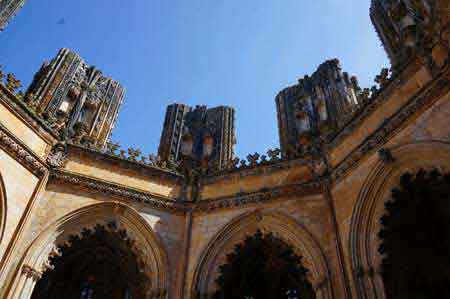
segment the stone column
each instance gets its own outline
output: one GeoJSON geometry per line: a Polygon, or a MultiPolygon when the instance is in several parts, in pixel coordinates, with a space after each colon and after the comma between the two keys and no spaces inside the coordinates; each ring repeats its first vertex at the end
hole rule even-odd
{"type": "Polygon", "coordinates": [[[23,265],[21,271],[19,280],[14,290],[9,297],[16,299],[28,299],[31,297],[34,287],[37,282],[42,276],[43,273],[41,271],[37,270],[32,267],[28,265],[23,265]]]}

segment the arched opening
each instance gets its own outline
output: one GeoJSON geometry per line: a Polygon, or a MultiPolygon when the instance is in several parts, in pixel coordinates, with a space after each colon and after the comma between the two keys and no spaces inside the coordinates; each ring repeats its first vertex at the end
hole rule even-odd
{"type": "Polygon", "coordinates": [[[279,238],[270,233],[264,235],[259,229],[254,235],[246,238],[243,242],[236,245],[233,252],[227,255],[226,259],[226,263],[220,266],[220,274],[216,280],[218,287],[214,295],[215,299],[236,298],[259,299],[280,299],[284,298],[295,299],[309,299],[316,298],[313,288],[306,275],[308,271],[302,264],[302,257],[296,254],[292,247],[279,238]]]}
{"type": "Polygon", "coordinates": [[[402,175],[399,187],[392,190],[391,194],[392,198],[385,205],[385,213],[380,220],[382,228],[378,235],[381,241],[379,251],[382,256],[381,273],[387,298],[411,298],[415,299],[436,298],[450,298],[450,174],[442,175],[436,170],[428,172],[421,170],[415,176],[408,173],[402,175]]]}
{"type": "Polygon", "coordinates": [[[67,242],[58,248],[59,253],[50,258],[48,268],[36,284],[31,299],[57,299],[61,298],[70,299],[123,299],[146,298],[147,292],[151,287],[150,279],[144,273],[144,262],[140,260],[134,247],[135,242],[129,238],[126,231],[118,228],[113,221],[105,225],[98,225],[91,229],[84,229],[80,235],[72,235],[67,242]]]}
{"type": "MultiPolygon", "coordinates": [[[[267,249],[278,244],[282,247],[293,251],[289,259],[297,260],[296,267],[309,269],[304,274],[315,292],[315,298],[322,299],[333,298],[332,289],[333,281],[330,277],[330,273],[324,253],[315,239],[305,227],[287,214],[278,211],[264,210],[258,210],[240,215],[223,227],[209,242],[198,259],[190,290],[192,298],[214,298],[216,293],[220,288],[217,281],[222,272],[220,268],[229,263],[228,255],[236,250],[236,244],[245,244],[245,240],[251,236],[256,237],[258,230],[262,232],[262,244],[267,244],[267,249]]],[[[265,260],[259,258],[248,260],[253,262],[265,260]]],[[[260,256],[265,256],[263,251],[260,256]]],[[[263,298],[270,298],[265,295],[263,298]]]]}

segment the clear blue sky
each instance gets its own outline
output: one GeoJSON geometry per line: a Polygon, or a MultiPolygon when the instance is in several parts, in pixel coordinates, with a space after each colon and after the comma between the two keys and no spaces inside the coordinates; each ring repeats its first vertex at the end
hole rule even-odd
{"type": "Polygon", "coordinates": [[[237,154],[242,157],[257,151],[262,152],[279,144],[274,96],[282,89],[296,83],[297,79],[313,72],[320,63],[327,59],[339,58],[344,70],[359,77],[362,86],[369,87],[382,67],[388,65],[386,56],[370,22],[369,13],[369,0],[77,0],[28,0],[24,8],[0,36],[0,62],[8,72],[12,72],[27,85],[44,60],[55,56],[59,48],[66,47],[75,50],[90,64],[96,65],[106,74],[121,82],[128,91],[112,138],[127,146],[136,146],[148,153],[157,151],[166,106],[171,103],[204,104],[209,106],[228,105],[236,108],[237,154]]]}

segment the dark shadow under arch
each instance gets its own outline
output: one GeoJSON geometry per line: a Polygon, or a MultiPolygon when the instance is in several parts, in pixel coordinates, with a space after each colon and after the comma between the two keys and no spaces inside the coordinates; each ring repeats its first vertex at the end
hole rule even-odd
{"type": "Polygon", "coordinates": [[[228,254],[226,258],[226,263],[220,266],[220,273],[216,281],[218,288],[214,295],[214,299],[239,298],[264,299],[316,299],[315,292],[307,277],[308,270],[302,265],[302,257],[295,253],[291,246],[271,233],[265,234],[258,230],[255,234],[246,238],[243,242],[236,244],[234,251],[228,254]]]}
{"type": "Polygon", "coordinates": [[[358,298],[386,298],[381,272],[382,255],[377,250],[381,241],[377,235],[381,227],[380,219],[384,213],[384,204],[391,196],[391,189],[398,186],[400,178],[405,172],[416,173],[421,169],[431,170],[436,168],[444,172],[450,171],[450,143],[442,140],[427,140],[398,145],[389,148],[394,160],[387,163],[380,158],[371,165],[371,169],[364,181],[353,209],[349,234],[348,250],[351,260],[352,275],[358,298]]]}
{"type": "Polygon", "coordinates": [[[110,222],[115,222],[119,230],[126,230],[128,242],[133,242],[136,249],[134,252],[145,265],[144,270],[151,279],[151,289],[143,298],[149,299],[156,295],[160,298],[168,298],[170,293],[169,284],[168,258],[163,244],[150,225],[136,210],[125,204],[118,202],[107,202],[94,204],[80,208],[67,214],[48,226],[35,238],[22,257],[19,268],[17,268],[14,280],[7,290],[7,299],[30,298],[37,279],[23,279],[24,273],[31,273],[33,277],[40,276],[52,267],[52,257],[58,254],[59,248],[70,242],[72,235],[81,238],[83,231],[92,230],[98,225],[107,226],[110,222]],[[25,297],[24,292],[30,294],[25,297]]]}
{"type": "Polygon", "coordinates": [[[437,170],[428,171],[420,170],[414,175],[407,173],[403,174],[400,180],[400,185],[392,190],[392,199],[385,203],[385,213],[380,219],[382,227],[378,235],[382,242],[379,247],[379,251],[383,256],[381,272],[387,298],[406,298],[417,299],[450,298],[450,173],[443,175],[437,170]]]}
{"type": "Polygon", "coordinates": [[[130,239],[125,229],[118,229],[115,222],[110,222],[106,226],[98,225],[91,229],[83,229],[81,236],[72,235],[67,242],[58,248],[58,254],[49,259],[49,268],[39,280],[34,289],[31,299],[57,299],[61,298],[70,299],[122,299],[145,298],[148,290],[152,289],[151,279],[144,274],[145,263],[139,258],[134,247],[135,241],[130,239]]]}
{"type": "Polygon", "coordinates": [[[308,278],[312,285],[316,293],[317,298],[332,298],[332,282],[330,278],[330,272],[328,264],[324,254],[317,241],[305,227],[290,216],[278,211],[258,211],[246,213],[235,218],[223,228],[211,239],[196,263],[195,270],[191,286],[191,298],[211,298],[211,289],[217,276],[219,267],[222,263],[224,256],[232,251],[233,246],[243,241],[246,236],[254,234],[259,229],[265,232],[270,232],[294,248],[295,252],[304,257],[304,265],[309,269],[308,278]]]}

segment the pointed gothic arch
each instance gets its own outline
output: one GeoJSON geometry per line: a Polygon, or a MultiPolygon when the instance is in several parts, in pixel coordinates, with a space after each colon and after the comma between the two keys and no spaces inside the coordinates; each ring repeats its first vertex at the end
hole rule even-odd
{"type": "Polygon", "coordinates": [[[111,202],[91,205],[74,211],[63,217],[45,229],[32,243],[28,248],[17,271],[16,276],[7,294],[8,299],[30,299],[36,283],[46,271],[51,271],[54,266],[53,262],[61,253],[61,248],[73,243],[73,238],[83,239],[83,233],[90,230],[94,231],[97,226],[110,227],[116,227],[111,229],[123,235],[123,241],[133,244],[133,252],[139,259],[140,270],[148,277],[150,288],[146,290],[145,299],[156,298],[168,298],[169,294],[168,260],[164,246],[147,222],[132,208],[124,204],[111,202]]]}
{"type": "Polygon", "coordinates": [[[236,245],[240,243],[247,237],[253,235],[259,230],[265,233],[270,233],[291,246],[298,255],[303,257],[303,265],[309,270],[308,275],[308,279],[315,291],[317,299],[328,298],[332,298],[332,289],[328,264],[324,254],[318,243],[307,229],[290,216],[280,212],[268,211],[255,211],[239,216],[228,224],[215,235],[208,244],[199,258],[195,270],[192,281],[191,290],[191,298],[197,298],[206,299],[213,298],[216,288],[215,281],[219,272],[219,267],[225,263],[227,254],[231,253],[236,245]]]}
{"type": "Polygon", "coordinates": [[[447,173],[450,169],[450,143],[436,140],[434,141],[423,141],[400,145],[390,148],[393,157],[392,161],[384,161],[380,159],[374,166],[364,182],[354,206],[350,226],[348,247],[351,263],[352,275],[358,298],[387,298],[381,273],[381,267],[383,256],[378,250],[382,241],[378,235],[382,227],[380,220],[385,213],[385,203],[392,198],[391,190],[400,186],[400,179],[404,173],[416,173],[423,169],[427,171],[437,169],[442,173],[447,173]]]}
{"type": "Polygon", "coordinates": [[[391,191],[391,199],[385,203],[385,213],[380,220],[382,228],[378,235],[381,242],[378,251],[383,257],[381,267],[381,274],[387,298],[415,298],[419,299],[450,298],[450,261],[449,257],[450,247],[450,196],[450,173],[441,174],[437,169],[429,171],[421,170],[414,174],[406,173],[401,176],[400,185],[391,191]]]}

